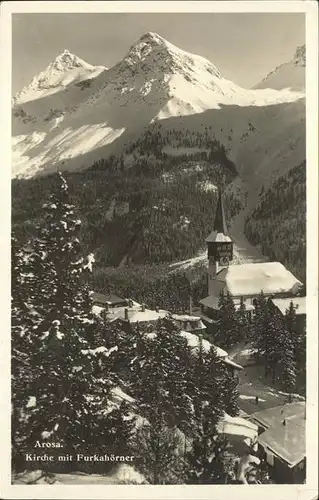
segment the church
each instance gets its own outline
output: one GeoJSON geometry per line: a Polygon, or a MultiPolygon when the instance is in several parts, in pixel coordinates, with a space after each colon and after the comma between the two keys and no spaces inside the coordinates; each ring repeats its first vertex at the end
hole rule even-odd
{"type": "Polygon", "coordinates": [[[262,291],[267,298],[276,299],[292,299],[300,294],[303,284],[288,270],[280,262],[263,262],[236,264],[232,263],[234,244],[227,229],[221,192],[220,190],[217,205],[213,229],[206,239],[208,254],[207,287],[208,296],[200,300],[201,314],[202,318],[210,323],[218,318],[219,301],[221,293],[230,293],[237,308],[239,307],[241,298],[243,298],[247,311],[254,311],[254,300],[262,291]]]}

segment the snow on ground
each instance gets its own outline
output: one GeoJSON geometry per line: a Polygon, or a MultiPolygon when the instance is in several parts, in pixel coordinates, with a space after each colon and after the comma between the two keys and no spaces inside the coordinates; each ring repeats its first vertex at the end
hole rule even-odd
{"type": "Polygon", "coordinates": [[[124,392],[121,388],[117,386],[117,387],[111,389],[112,394],[115,400],[120,402],[125,401],[129,403],[133,403],[135,402],[134,398],[133,398],[124,392]]]}
{"type": "Polygon", "coordinates": [[[47,485],[51,484],[55,485],[59,484],[72,485],[105,485],[128,484],[147,484],[145,477],[141,474],[131,465],[121,463],[123,464],[117,464],[107,475],[97,474],[88,474],[80,472],[68,473],[59,473],[55,474],[47,481],[42,471],[40,470],[29,472],[19,473],[13,480],[13,484],[21,484],[47,485]]]}
{"type": "MultiPolygon", "coordinates": [[[[184,331],[180,331],[180,335],[187,340],[187,343],[190,348],[194,348],[195,349],[199,348],[200,343],[198,335],[193,334],[189,332],[184,331]]],[[[203,350],[208,353],[211,347],[211,343],[205,339],[202,339],[202,344],[203,350]]],[[[221,351],[225,352],[222,350],[221,350],[221,351]]],[[[226,355],[227,357],[227,352],[226,355]]]]}
{"type": "Polygon", "coordinates": [[[207,260],[207,250],[201,252],[195,257],[174,263],[169,265],[169,269],[170,267],[172,271],[175,271],[179,269],[190,269],[197,265],[205,264],[207,260]]]}
{"type": "Polygon", "coordinates": [[[200,181],[202,182],[197,182],[197,186],[202,190],[205,192],[216,191],[218,190],[218,187],[216,185],[209,181],[200,181]]]}
{"type": "Polygon", "coordinates": [[[18,148],[14,147],[14,158],[16,167],[16,175],[23,173],[25,177],[33,176],[34,172],[42,169],[50,156],[50,161],[54,164],[70,159],[74,158],[111,143],[122,134],[126,130],[124,128],[118,129],[113,129],[105,123],[99,123],[90,125],[83,125],[78,128],[73,128],[69,127],[62,130],[50,140],[44,141],[46,134],[42,133],[35,140],[34,133],[26,137],[21,145],[21,140],[14,140],[18,144],[18,148]],[[26,154],[27,151],[39,145],[39,154],[35,158],[26,154]]]}
{"type": "MultiPolygon", "coordinates": [[[[17,169],[20,175],[26,170],[26,176],[33,175],[46,168],[50,171],[61,158],[68,162],[90,152],[86,159],[91,162],[106,155],[101,146],[108,146],[108,151],[123,147],[125,140],[116,142],[116,146],[109,147],[125,130],[127,138],[135,135],[156,118],[188,117],[200,114],[214,125],[213,132],[221,142],[228,145],[229,131],[218,132],[222,122],[231,123],[234,128],[230,150],[235,157],[251,115],[267,128],[266,132],[256,127],[263,142],[269,137],[271,146],[278,134],[276,146],[282,154],[282,162],[287,163],[287,155],[291,155],[290,146],[291,131],[287,140],[274,130],[274,122],[287,129],[285,118],[280,116],[275,122],[272,114],[268,117],[269,104],[284,103],[294,103],[304,98],[304,93],[270,89],[252,90],[244,89],[225,79],[211,62],[199,56],[182,51],[157,35],[147,34],[146,38],[137,42],[123,60],[107,71],[102,67],[94,67],[66,51],[33,80],[16,98],[17,115],[13,121],[14,134],[19,135],[48,130],[51,136],[41,143],[41,149],[28,148],[23,154],[30,158],[18,163],[17,169]],[[52,110],[64,116],[63,122],[57,121],[57,116],[48,117],[52,110]],[[209,109],[217,112],[216,120],[206,113],[209,109]],[[61,129],[66,129],[67,140],[63,140],[61,129]],[[19,106],[25,114],[19,115],[19,106]]],[[[244,137],[243,152],[251,151],[253,156],[256,148],[256,133],[252,132],[244,137]]],[[[288,116],[288,122],[296,120],[296,113],[291,109],[288,116]]],[[[82,163],[70,162],[76,168],[82,168],[82,163]]],[[[301,131],[299,116],[295,132],[301,131]]],[[[239,166],[246,159],[234,158],[239,166]]],[[[255,156],[251,161],[256,165],[255,156]]],[[[304,106],[299,106],[302,114],[304,106]]],[[[259,156],[265,153],[258,151],[259,156]]]]}
{"type": "MultiPolygon", "coordinates": [[[[238,388],[239,392],[239,403],[240,409],[248,415],[261,410],[277,406],[282,405],[288,402],[288,393],[277,389],[271,386],[269,381],[264,379],[263,374],[263,369],[255,364],[251,364],[251,356],[253,351],[249,345],[241,344],[229,351],[229,358],[242,365],[244,369],[238,372],[239,382],[238,388]],[[258,405],[256,402],[256,395],[258,398],[258,405]]],[[[292,398],[299,401],[305,400],[300,394],[293,394],[292,398]]]]}

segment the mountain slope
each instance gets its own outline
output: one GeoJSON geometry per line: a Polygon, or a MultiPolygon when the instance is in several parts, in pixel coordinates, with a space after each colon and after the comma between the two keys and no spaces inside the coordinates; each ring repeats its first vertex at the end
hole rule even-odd
{"type": "MultiPolygon", "coordinates": [[[[264,116],[263,110],[271,105],[297,101],[305,95],[301,92],[267,90],[246,90],[223,78],[217,68],[210,62],[202,57],[184,52],[154,33],[146,33],[133,45],[124,59],[108,70],[92,67],[75,56],[64,53],[62,60],[51,64],[45,72],[34,79],[33,83],[14,99],[13,116],[13,176],[27,177],[49,173],[58,169],[78,170],[89,167],[94,161],[112,154],[119,154],[130,141],[135,140],[152,121],[205,114],[209,109],[218,114],[212,118],[211,125],[216,133],[220,130],[219,118],[235,125],[236,131],[232,140],[232,151],[239,148],[242,136],[247,128],[251,112],[264,116]]],[[[224,133],[218,139],[224,140],[224,133]]]]}
{"type": "Polygon", "coordinates": [[[306,279],[306,161],[303,161],[278,178],[269,189],[261,191],[259,201],[255,208],[245,221],[245,234],[253,244],[261,246],[261,250],[273,260],[278,260],[286,266],[305,283],[306,279]]]}
{"type": "Polygon", "coordinates": [[[253,88],[258,89],[272,88],[273,89],[290,89],[296,91],[303,91],[305,88],[305,76],[306,54],[306,45],[298,46],[295,53],[291,61],[280,65],[271,72],[258,84],[253,88]]]}

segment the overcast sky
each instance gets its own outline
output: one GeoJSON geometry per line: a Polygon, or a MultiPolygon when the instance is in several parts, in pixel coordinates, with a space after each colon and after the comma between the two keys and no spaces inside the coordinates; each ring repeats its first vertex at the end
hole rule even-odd
{"type": "Polygon", "coordinates": [[[66,48],[91,64],[98,65],[112,66],[126,54],[133,43],[143,34],[148,31],[156,32],[182,49],[204,56],[216,65],[224,77],[244,87],[252,87],[278,65],[291,59],[297,46],[305,43],[305,31],[304,14],[280,13],[271,14],[265,13],[239,13],[179,14],[12,14],[12,77],[13,93],[17,92],[50,63],[59,54],[66,48]]]}

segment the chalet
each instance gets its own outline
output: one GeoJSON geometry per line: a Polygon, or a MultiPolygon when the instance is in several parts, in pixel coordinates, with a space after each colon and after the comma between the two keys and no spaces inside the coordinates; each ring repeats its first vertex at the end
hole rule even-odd
{"type": "Polygon", "coordinates": [[[250,416],[249,420],[258,426],[258,443],[270,467],[270,474],[277,483],[303,483],[306,477],[305,436],[306,412],[305,402],[295,402],[257,412],[250,416]]]}
{"type": "Polygon", "coordinates": [[[231,293],[236,308],[240,308],[240,299],[244,300],[248,316],[251,316],[254,306],[256,297],[263,291],[265,296],[273,299],[282,298],[289,299],[298,295],[303,285],[298,279],[279,262],[266,262],[235,264],[230,264],[233,258],[233,242],[228,233],[226,225],[221,193],[219,195],[213,230],[206,240],[208,251],[208,263],[207,282],[208,296],[200,301],[202,319],[208,323],[218,319],[219,302],[221,293],[231,293]]]}
{"type": "Polygon", "coordinates": [[[174,314],[173,313],[172,318],[179,328],[188,332],[197,333],[203,333],[206,329],[206,327],[199,316],[188,315],[184,314],[183,315],[179,314],[174,314]]]}
{"type": "Polygon", "coordinates": [[[269,303],[280,313],[284,316],[286,312],[289,308],[292,301],[295,310],[296,316],[296,325],[299,332],[305,331],[306,323],[306,297],[292,297],[290,298],[274,298],[270,299],[269,303]]]}
{"type": "Polygon", "coordinates": [[[217,431],[219,435],[224,435],[229,443],[229,448],[231,448],[233,452],[240,456],[250,452],[253,449],[258,437],[258,426],[244,418],[237,416],[233,417],[225,413],[219,421],[217,425],[217,431]]]}
{"type": "Polygon", "coordinates": [[[117,307],[112,308],[105,311],[105,319],[110,322],[119,321],[125,328],[129,328],[138,325],[143,326],[156,323],[160,319],[164,318],[168,315],[167,311],[156,308],[155,310],[151,310],[145,307],[145,303],[141,305],[134,301],[130,300],[125,306],[117,307]]]}
{"type": "MultiPolygon", "coordinates": [[[[229,371],[233,376],[237,376],[239,371],[244,369],[242,366],[236,363],[231,359],[226,351],[215,345],[214,346],[217,354],[221,360],[227,367],[229,371]]],[[[200,343],[200,336],[190,332],[181,330],[180,335],[186,339],[189,347],[195,352],[198,350],[200,343]]],[[[202,337],[202,346],[204,351],[208,352],[213,344],[207,340],[202,337]]]]}
{"type": "Polygon", "coordinates": [[[114,294],[104,294],[96,292],[93,292],[91,297],[93,301],[93,305],[106,309],[110,308],[127,306],[126,305],[128,304],[128,300],[120,297],[114,294]]]}

